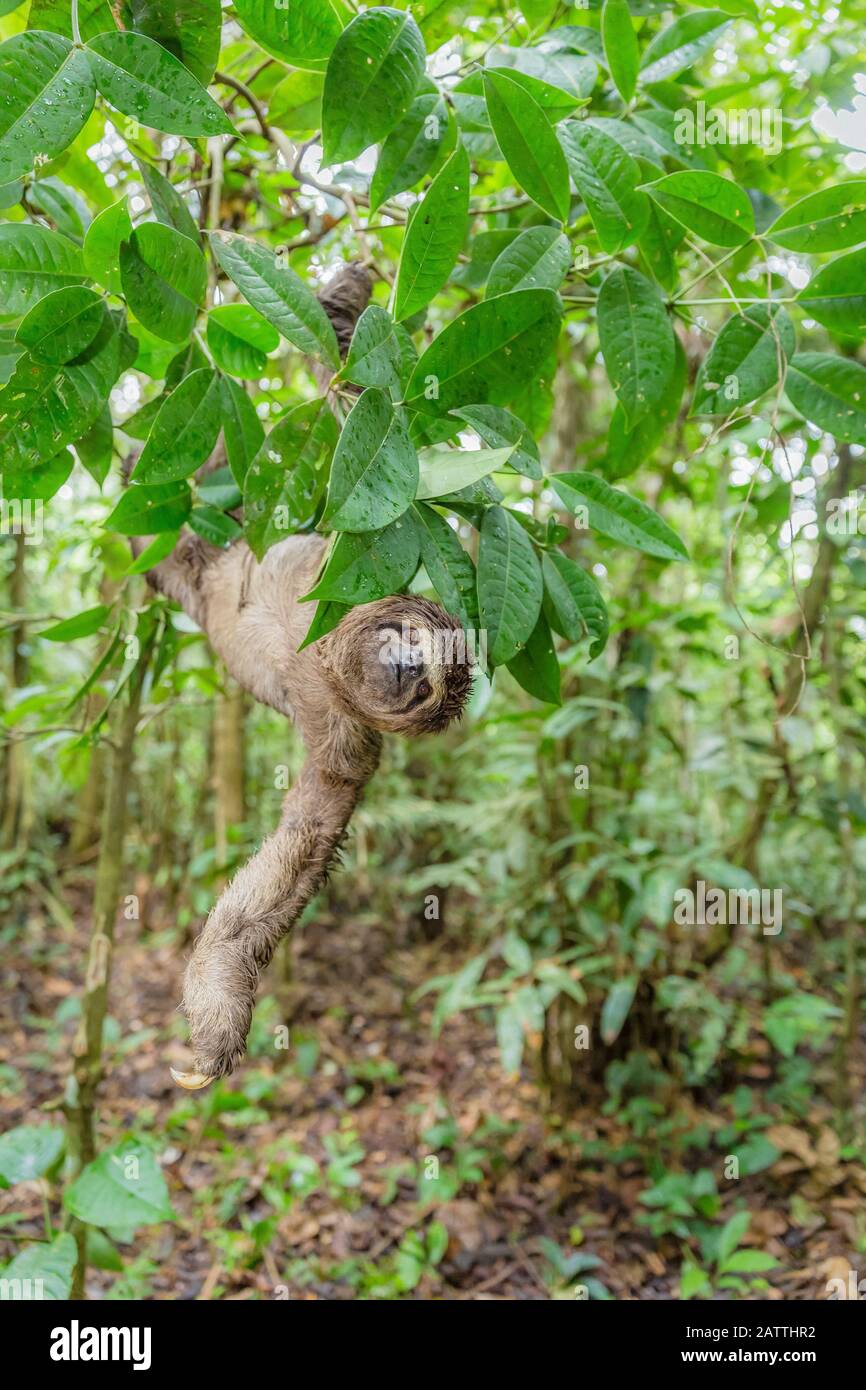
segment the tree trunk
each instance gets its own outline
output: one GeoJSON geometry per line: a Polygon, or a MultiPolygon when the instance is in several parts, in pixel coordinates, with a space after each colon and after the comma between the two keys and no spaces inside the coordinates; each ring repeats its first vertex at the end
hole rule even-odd
{"type": "MultiPolygon", "coordinates": [[[[78,1172],[95,1158],[95,1097],[103,1076],[102,1042],[107,1008],[116,913],[121,894],[128,792],[142,692],[153,640],[152,635],[143,648],[112,722],[112,738],[94,894],[92,922],[80,1023],[73,1047],[73,1066],[67,1089],[65,1109],[68,1123],[68,1141],[74,1174],[78,1172]]],[[[71,1295],[76,1300],[84,1297],[87,1251],[87,1234],[85,1225],[74,1220],[70,1225],[79,1249],[71,1295]]]]}
{"type": "MultiPolygon", "coordinates": [[[[5,848],[26,848],[32,822],[29,764],[25,752],[25,747],[16,730],[12,729],[7,736],[3,773],[3,813],[0,828],[0,845],[5,848]]],[[[29,678],[29,659],[26,647],[27,630],[25,621],[10,625],[11,656],[9,689],[11,693],[27,685],[29,678]]],[[[15,552],[12,570],[9,579],[9,602],[12,612],[23,612],[26,596],[26,573],[25,569],[26,537],[22,531],[15,536],[15,552]]]]}

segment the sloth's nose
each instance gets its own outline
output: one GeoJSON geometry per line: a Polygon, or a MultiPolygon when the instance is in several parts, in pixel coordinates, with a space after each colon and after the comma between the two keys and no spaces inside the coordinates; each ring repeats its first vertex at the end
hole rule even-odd
{"type": "Polygon", "coordinates": [[[404,677],[419,676],[424,668],[423,652],[419,648],[406,645],[401,643],[390,659],[398,687],[402,685],[404,677]]]}

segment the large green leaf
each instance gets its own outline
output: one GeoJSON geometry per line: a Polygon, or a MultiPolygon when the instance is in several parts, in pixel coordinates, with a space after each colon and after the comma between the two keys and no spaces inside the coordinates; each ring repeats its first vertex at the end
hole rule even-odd
{"type": "Polygon", "coordinates": [[[493,665],[505,664],[511,661],[533,632],[540,612],[543,591],[541,569],[531,541],[524,530],[509,511],[499,506],[492,506],[485,511],[480,534],[477,582],[481,625],[487,631],[489,659],[493,665]]]}
{"type": "Polygon", "coordinates": [[[665,309],[652,283],[631,267],[617,267],[604,281],[598,300],[598,329],[602,352],[610,381],[632,425],[654,408],[663,397],[674,368],[674,336],[665,309]]]}
{"type": "Polygon", "coordinates": [[[269,53],[294,67],[312,70],[324,69],[350,13],[342,0],[284,0],[278,5],[272,0],[235,0],[234,8],[240,23],[247,33],[269,53]]]}
{"type": "Polygon", "coordinates": [[[375,7],[356,16],[338,38],[328,63],[323,96],[323,163],[328,164],[351,159],[388,134],[408,109],[424,72],[426,53],[423,38],[412,15],[387,7],[375,7]]]}
{"type": "Polygon", "coordinates": [[[105,522],[106,528],[116,530],[122,534],[134,536],[176,531],[188,517],[191,507],[191,493],[189,485],[185,480],[173,483],[151,486],[131,485],[122,495],[114,509],[105,522]]]}
{"type": "Polygon", "coordinates": [[[295,406],[284,414],[267,437],[247,470],[244,482],[244,517],[246,540],[260,560],[268,547],[310,524],[320,503],[327,479],[327,469],[337,438],[337,426],[324,398],[295,406]]]}
{"type": "Polygon", "coordinates": [[[171,342],[180,342],[187,338],[192,330],[207,287],[207,267],[201,251],[193,241],[170,227],[155,222],[141,224],[120,247],[120,269],[123,292],[130,310],[143,325],[159,338],[171,342]]]}
{"type": "Polygon", "coordinates": [[[26,313],[36,302],[55,289],[79,283],[84,278],[85,272],[80,249],[73,242],[43,226],[29,223],[0,223],[0,303],[4,315],[16,317],[26,313]]]}
{"type": "Polygon", "coordinates": [[[557,289],[568,271],[571,261],[571,249],[567,237],[555,227],[537,225],[520,233],[496,258],[488,278],[486,296],[491,297],[516,290],[538,288],[557,289]]]}
{"type": "Polygon", "coordinates": [[[647,198],[637,187],[642,175],[636,161],[600,126],[578,121],[568,121],[561,126],[559,134],[572,177],[591,218],[604,252],[615,253],[634,242],[641,234],[648,218],[647,198]]]}
{"type": "Polygon", "coordinates": [[[321,73],[295,69],[273,87],[268,104],[268,122],[291,134],[307,135],[321,129],[321,108],[324,78],[321,73]]]}
{"type": "Polygon", "coordinates": [[[441,447],[433,447],[423,450],[419,456],[419,478],[416,496],[420,499],[443,497],[459,492],[486,477],[491,473],[503,469],[511,458],[514,449],[510,446],[504,448],[464,450],[441,447]]]}
{"type": "Polygon", "coordinates": [[[49,641],[66,642],[93,635],[102,628],[111,611],[110,605],[100,604],[40,631],[37,635],[49,641]]]}
{"type": "Polygon", "coordinates": [[[276,350],[280,342],[278,331],[256,309],[246,304],[226,304],[215,306],[208,315],[207,330],[208,345],[218,366],[235,376],[252,379],[260,377],[267,364],[267,355],[276,350]]]}
{"type": "Polygon", "coordinates": [[[5,470],[21,469],[46,462],[88,430],[103,410],[111,389],[132,360],[132,339],[118,330],[111,316],[107,316],[97,337],[81,357],[72,362],[59,365],[38,363],[27,352],[20,358],[13,376],[0,393],[0,456],[5,470]]]}
{"type": "Polygon", "coordinates": [[[223,232],[211,234],[210,243],[219,264],[249,302],[289,341],[303,352],[319,357],[335,368],[339,367],[340,357],[334,329],[321,304],[294,271],[279,261],[278,253],[245,237],[223,232]]]}
{"type": "Polygon", "coordinates": [[[253,403],[240,383],[229,378],[223,378],[223,439],[231,472],[238,486],[242,486],[249,465],[261,447],[264,437],[264,430],[253,403]]]}
{"type": "Polygon", "coordinates": [[[88,275],[96,281],[116,294],[122,294],[122,285],[120,269],[120,250],[122,242],[130,240],[133,231],[125,197],[95,216],[86,233],[83,248],[84,262],[88,275]]]}
{"type": "Polygon", "coordinates": [[[730,21],[730,16],[719,10],[701,10],[683,15],[659,33],[645,51],[641,65],[641,76],[644,83],[656,83],[668,80],[692,65],[701,55],[714,45],[730,21]]]}
{"type": "Polygon", "coordinates": [[[151,485],[171,482],[191,476],[214,450],[221,423],[222,386],[218,375],[212,368],[201,368],[191,373],[167,397],[160,409],[134,471],[135,482],[151,485]]]}
{"type": "Polygon", "coordinates": [[[808,195],[800,200],[778,217],[763,235],[787,249],[807,254],[838,250],[866,241],[866,179],[841,183],[808,195]]]}
{"type": "Polygon", "coordinates": [[[443,148],[448,130],[448,112],[443,98],[437,91],[420,93],[413,100],[404,117],[388,136],[381,148],[370,188],[371,212],[397,194],[413,187],[432,167],[443,148]]]}
{"type": "Polygon", "coordinates": [[[568,217],[570,198],[568,167],[556,134],[542,108],[528,91],[505,69],[487,68],[484,74],[485,94],[491,125],[500,149],[516,181],[542,209],[562,222],[568,217]]]}
{"type": "MultiPolygon", "coordinates": [[[[27,28],[31,31],[47,31],[72,38],[71,12],[73,0],[30,0],[27,19],[27,28]]],[[[84,41],[113,27],[115,22],[110,0],[77,0],[79,30],[84,41]]]]}
{"type": "Polygon", "coordinates": [[[527,375],[539,370],[558,336],[562,305],[551,290],[529,289],[500,295],[471,307],[448,324],[418,361],[407,388],[407,404],[426,414],[441,415],[461,405],[482,402],[507,405],[527,382],[527,375]]]}
{"type": "Polygon", "coordinates": [[[455,531],[444,517],[432,507],[422,502],[415,502],[413,512],[419,529],[421,561],[433,586],[446,610],[455,615],[465,629],[478,629],[479,621],[475,568],[470,557],[461,544],[455,531]]]}
{"type": "Polygon", "coordinates": [[[315,587],[305,598],[326,599],[352,605],[374,601],[399,591],[410,581],[417,567],[420,551],[420,539],[417,522],[410,510],[382,531],[340,534],[330,554],[325,571],[315,587]]]}
{"type": "Polygon", "coordinates": [[[792,404],[804,417],[841,440],[866,445],[866,366],[834,354],[810,352],[796,355],[790,363],[786,380],[786,392],[792,404]]]}
{"type": "Polygon", "coordinates": [[[609,632],[609,623],[606,605],[595,581],[577,564],[559,551],[548,551],[542,555],[542,567],[546,596],[546,609],[551,625],[571,642],[578,642],[588,635],[591,639],[590,658],[594,659],[604,650],[609,632]]]}
{"type": "Polygon", "coordinates": [[[447,281],[465,241],[468,225],[469,187],[470,170],[468,157],[463,145],[459,145],[431,183],[422,200],[413,210],[404,238],[394,291],[394,317],[403,321],[425,308],[447,281]]]}
{"type": "Polygon", "coordinates": [[[713,172],[701,170],[681,170],[645,186],[646,191],[662,209],[687,229],[711,244],[723,247],[736,247],[748,241],[755,231],[753,208],[747,193],[736,183],[713,172]]]}
{"type": "Polygon", "coordinates": [[[578,515],[585,513],[590,528],[607,537],[664,560],[688,560],[688,552],[680,539],[668,524],[642,501],[614,488],[602,478],[587,472],[553,474],[549,480],[569,511],[578,515]]]}
{"type": "Polygon", "coordinates": [[[232,132],[233,127],[224,112],[182,62],[159,43],[141,34],[127,31],[101,34],[88,42],[87,47],[97,89],[110,104],[125,115],[160,131],[188,137],[209,136],[232,132]]]}
{"type": "Polygon", "coordinates": [[[805,312],[835,332],[844,336],[863,337],[866,330],[866,248],[862,248],[835,260],[822,267],[798,296],[798,302],[805,312]]]}
{"type": "Polygon", "coordinates": [[[16,1300],[19,1292],[22,1300],[37,1297],[50,1301],[67,1301],[70,1296],[72,1278],[77,1256],[75,1238],[67,1232],[59,1235],[49,1242],[34,1242],[16,1255],[2,1271],[2,1278],[7,1284],[10,1300],[16,1300]],[[38,1296],[33,1290],[39,1289],[38,1296]]]}
{"type": "Polygon", "coordinates": [[[10,1184],[22,1181],[31,1181],[43,1175],[54,1163],[63,1149],[64,1135],[62,1128],[55,1126],[40,1125],[15,1127],[0,1136],[0,1177],[10,1184]]]}
{"type": "Polygon", "coordinates": [[[511,468],[529,478],[540,479],[542,474],[537,444],[525,423],[512,413],[502,408],[488,405],[471,405],[451,412],[469,424],[491,449],[510,449],[507,461],[511,468]]]}
{"type": "Polygon", "coordinates": [[[72,285],[53,291],[40,300],[29,312],[19,326],[16,335],[17,341],[28,349],[33,359],[38,362],[57,364],[66,362],[82,353],[94,340],[102,325],[106,314],[105,304],[100,296],[86,286],[72,285]]]}
{"type": "Polygon", "coordinates": [[[403,385],[417,358],[410,336],[405,328],[395,324],[390,315],[378,305],[371,304],[364,310],[355,327],[341,375],[347,380],[361,386],[373,386],[388,390],[395,401],[402,395],[403,385]]]}
{"type": "Polygon", "coordinates": [[[238,522],[224,511],[209,504],[193,506],[188,519],[188,524],[192,530],[212,544],[225,548],[242,535],[242,529],[238,522]]]}
{"type": "Polygon", "coordinates": [[[738,407],[750,403],[783,379],[786,363],[796,349],[793,324],[782,306],[752,305],[741,315],[735,315],[725,324],[699,368],[691,413],[695,415],[729,414],[738,407]]]}
{"type": "Polygon", "coordinates": [[[64,1194],[64,1207],[81,1221],[102,1227],[133,1228],[175,1219],[165,1180],[152,1153],[131,1138],[101,1154],[84,1168],[64,1194]]]}
{"type": "Polygon", "coordinates": [[[500,45],[491,52],[491,65],[512,67],[529,76],[570,93],[579,98],[588,98],[598,78],[598,66],[593,58],[566,51],[552,52],[542,51],[538,48],[525,48],[500,45]]]}
{"type": "Polygon", "coordinates": [[[678,337],[674,334],[675,360],[672,375],[661,399],[651,412],[643,416],[632,427],[622,406],[618,401],[610,421],[603,471],[610,481],[625,477],[651,456],[665,435],[670,424],[679,414],[687,373],[687,364],[684,350],[678,337]]]}
{"type": "Polygon", "coordinates": [[[206,84],[211,80],[219,55],[221,39],[222,17],[220,0],[122,0],[121,28],[135,30],[158,42],[180,60],[201,83],[206,84]]]}
{"type": "Polygon", "coordinates": [[[161,172],[145,160],[139,159],[137,163],[156,219],[199,243],[199,230],[183,197],[161,172]]]}
{"type": "Polygon", "coordinates": [[[369,388],[357,400],[344,424],[334,457],[323,521],[334,530],[359,532],[382,529],[404,512],[414,497],[418,481],[418,458],[400,411],[394,409],[387,393],[377,388],[369,388]]]}
{"type": "Polygon", "coordinates": [[[631,15],[628,0],[604,0],[602,11],[602,31],[605,59],[616,89],[627,104],[634,95],[640,58],[638,42],[631,15]]]}
{"type": "Polygon", "coordinates": [[[535,698],[543,702],[557,705],[561,704],[560,685],[560,668],[550,628],[544,613],[540,611],[536,624],[525,645],[507,664],[509,671],[523,688],[535,698]]]}
{"type": "Polygon", "coordinates": [[[87,58],[66,39],[55,34],[25,31],[0,44],[0,183],[4,183],[31,169],[37,159],[59,155],[73,141],[90,114],[95,100],[95,87],[87,58]]]}

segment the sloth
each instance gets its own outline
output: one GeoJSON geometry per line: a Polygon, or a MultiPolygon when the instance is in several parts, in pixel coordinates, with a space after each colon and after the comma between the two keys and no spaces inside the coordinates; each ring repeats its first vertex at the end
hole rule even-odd
{"type": "MultiPolygon", "coordinates": [[[[260,563],[243,540],[221,550],[193,534],[183,536],[171,555],[146,575],[151,585],[177,602],[203,630],[233,678],[256,699],[295,721],[308,753],[299,776],[284,799],[279,825],[229,883],[212,909],[194,947],[185,975],[182,1008],[188,1022],[195,1070],[171,1072],[176,1083],[194,1090],[232,1072],[244,1054],[259,979],[279,942],[324,883],[364,787],[378,766],[384,732],[413,735],[444,730],[462,712],[472,681],[457,620],[438,605],[420,596],[398,595],[350,609],[335,629],[299,652],[314,606],[298,601],[314,584],[329,542],[325,535],[309,533],[291,536],[270,548],[260,563]]],[[[336,328],[342,353],[346,351],[354,322],[370,295],[367,273],[353,264],[319,297],[336,328]]]]}

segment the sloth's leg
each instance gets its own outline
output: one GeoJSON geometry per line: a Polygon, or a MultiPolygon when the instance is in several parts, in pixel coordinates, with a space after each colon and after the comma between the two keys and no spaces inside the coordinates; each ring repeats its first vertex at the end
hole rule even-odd
{"type": "Polygon", "coordinates": [[[380,739],[374,732],[355,728],[352,732],[356,755],[355,776],[343,776],[324,770],[317,760],[309,760],[285,799],[279,827],[232,880],[215,905],[196,944],[184,978],[183,1009],[188,1019],[196,1072],[171,1072],[178,1084],[194,1090],[233,1070],[244,1053],[261,971],[269,964],[276,946],[323,883],[357,802],[378,761],[380,739]]]}

